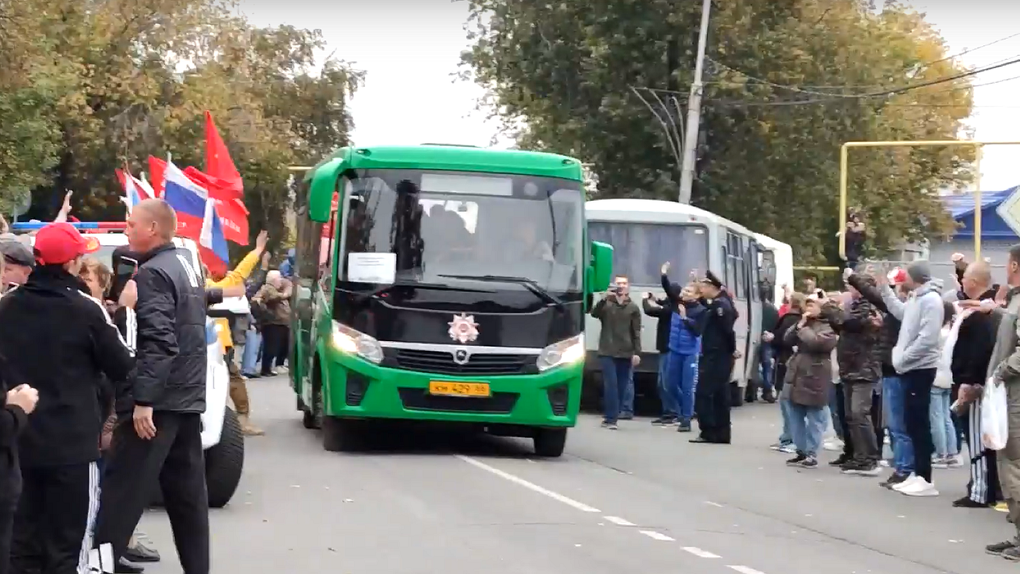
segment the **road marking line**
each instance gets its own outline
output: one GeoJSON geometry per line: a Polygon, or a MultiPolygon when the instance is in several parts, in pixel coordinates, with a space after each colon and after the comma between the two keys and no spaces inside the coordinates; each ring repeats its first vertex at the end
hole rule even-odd
{"type": "Polygon", "coordinates": [[[727,567],[736,571],[742,574],[765,574],[759,571],[745,566],[737,565],[727,565],[727,567]]]}
{"type": "Polygon", "coordinates": [[[454,455],[458,458],[476,467],[489,472],[504,479],[565,504],[583,512],[595,513],[599,513],[600,510],[560,494],[547,489],[521,478],[484,463],[471,457],[463,455],[454,455]]]}
{"type": "Polygon", "coordinates": [[[696,547],[683,547],[683,550],[698,557],[702,558],[715,559],[720,558],[720,556],[710,552],[701,549],[696,547]]]}
{"type": "Polygon", "coordinates": [[[723,508],[723,505],[712,501],[707,501],[706,499],[705,504],[712,506],[720,508],[723,508]]]}
{"type": "Polygon", "coordinates": [[[617,525],[622,526],[635,526],[634,524],[622,518],[613,516],[608,516],[604,516],[605,519],[617,525]]]}
{"type": "Polygon", "coordinates": [[[655,531],[647,530],[641,530],[640,532],[645,535],[653,539],[661,541],[674,541],[674,539],[668,536],[655,531]]]}

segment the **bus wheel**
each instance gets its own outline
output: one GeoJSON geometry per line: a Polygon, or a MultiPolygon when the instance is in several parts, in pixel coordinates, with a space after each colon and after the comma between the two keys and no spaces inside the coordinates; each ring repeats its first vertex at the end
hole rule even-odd
{"type": "Polygon", "coordinates": [[[356,450],[361,443],[356,422],[335,417],[323,416],[321,422],[323,445],[324,450],[331,452],[340,452],[356,450]]]}
{"type": "Polygon", "coordinates": [[[302,405],[302,421],[304,428],[312,430],[322,428],[320,413],[324,413],[323,408],[321,393],[320,371],[318,365],[318,360],[316,364],[311,382],[312,388],[312,405],[302,405]]]}
{"type": "Polygon", "coordinates": [[[552,458],[560,457],[564,451],[567,435],[567,429],[538,429],[534,437],[534,449],[537,456],[552,458]]]}

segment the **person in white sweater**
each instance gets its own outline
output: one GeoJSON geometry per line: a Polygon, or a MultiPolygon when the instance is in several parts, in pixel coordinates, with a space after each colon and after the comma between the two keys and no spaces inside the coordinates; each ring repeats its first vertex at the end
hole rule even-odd
{"type": "Polygon", "coordinates": [[[929,414],[934,448],[933,467],[938,468],[956,467],[961,466],[959,455],[958,433],[955,427],[951,412],[953,378],[952,371],[953,349],[957,340],[961,323],[969,313],[965,312],[958,314],[954,305],[947,302],[944,306],[944,319],[939,338],[940,357],[936,370],[936,375],[931,391],[931,400],[929,414]]]}

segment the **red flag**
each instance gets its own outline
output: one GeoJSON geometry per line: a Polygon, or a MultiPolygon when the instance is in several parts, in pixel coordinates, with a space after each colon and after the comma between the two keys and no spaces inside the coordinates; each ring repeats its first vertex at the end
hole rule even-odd
{"type": "Polygon", "coordinates": [[[206,110],[205,117],[206,157],[206,174],[224,181],[223,191],[234,195],[230,199],[243,199],[243,183],[240,175],[230,156],[228,149],[218,132],[210,112],[206,110]]]}
{"type": "Polygon", "coordinates": [[[216,201],[216,207],[226,240],[242,245],[248,245],[249,229],[248,217],[249,213],[242,200],[235,197],[228,184],[222,180],[201,172],[192,166],[183,170],[187,177],[207,190],[210,197],[216,201]]]}
{"type": "Polygon", "coordinates": [[[163,198],[166,163],[165,160],[158,159],[150,155],[148,158],[149,173],[150,183],[157,197],[163,198]]]}

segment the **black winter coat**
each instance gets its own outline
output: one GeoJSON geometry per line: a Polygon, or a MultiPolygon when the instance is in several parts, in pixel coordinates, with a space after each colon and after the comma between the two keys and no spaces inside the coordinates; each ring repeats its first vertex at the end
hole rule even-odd
{"type": "Polygon", "coordinates": [[[82,464],[99,459],[99,439],[107,404],[101,404],[102,396],[109,397],[107,380],[119,380],[127,377],[134,363],[134,351],[118,332],[102,303],[88,295],[84,282],[58,266],[38,266],[32,273],[26,283],[0,298],[0,355],[6,357],[12,371],[20,379],[14,384],[27,383],[39,391],[38,405],[20,439],[19,449],[22,467],[58,466],[82,464]]]}
{"type": "Polygon", "coordinates": [[[878,340],[879,329],[872,323],[873,315],[878,315],[875,306],[862,297],[851,302],[849,310],[834,309],[831,323],[839,337],[836,349],[840,378],[844,383],[849,382],[877,382],[881,376],[881,362],[875,351],[878,340]]]}
{"type": "Polygon", "coordinates": [[[135,405],[151,406],[157,411],[200,413],[205,411],[206,401],[207,344],[206,339],[206,296],[201,276],[193,266],[191,253],[168,243],[141,256],[139,269],[135,279],[138,288],[137,317],[137,367],[131,385],[131,399],[135,405]]]}
{"type": "Polygon", "coordinates": [[[848,283],[860,292],[863,298],[873,305],[877,310],[883,314],[883,324],[878,334],[878,338],[873,351],[880,362],[883,376],[898,376],[892,365],[892,350],[898,341],[900,322],[894,315],[890,313],[878,289],[865,283],[859,275],[853,273],[848,279],[848,283]]]}

